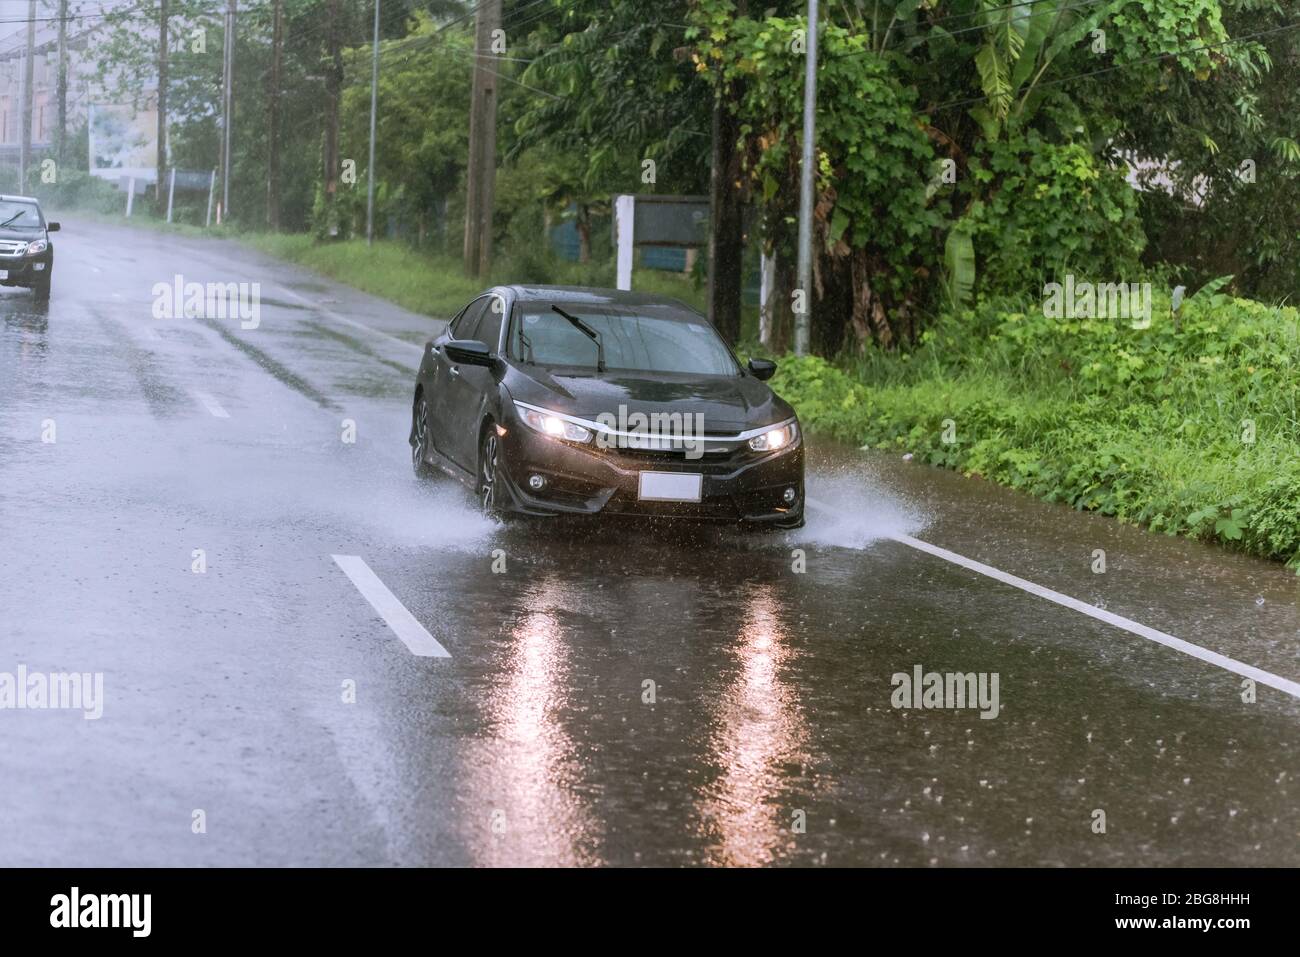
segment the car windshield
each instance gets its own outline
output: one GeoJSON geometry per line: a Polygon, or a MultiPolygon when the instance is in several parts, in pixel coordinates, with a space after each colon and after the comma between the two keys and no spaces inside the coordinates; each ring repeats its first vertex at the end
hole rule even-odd
{"type": "MultiPolygon", "coordinates": [[[[561,309],[580,320],[598,336],[604,349],[606,370],[731,376],[740,371],[730,352],[705,318],[682,307],[652,304],[631,306],[556,303],[561,309]]],[[[525,302],[517,309],[512,323],[509,350],[510,358],[543,366],[585,367],[595,370],[598,356],[597,344],[570,321],[551,309],[551,302],[525,302]]]]}
{"type": "Polygon", "coordinates": [[[41,228],[42,222],[38,206],[32,203],[5,201],[0,201],[0,226],[31,228],[41,228]]]}

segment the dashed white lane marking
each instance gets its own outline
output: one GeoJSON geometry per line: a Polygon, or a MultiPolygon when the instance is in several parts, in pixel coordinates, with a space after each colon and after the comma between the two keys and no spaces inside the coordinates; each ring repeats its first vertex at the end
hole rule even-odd
{"type": "Polygon", "coordinates": [[[214,397],[205,392],[195,391],[194,396],[207,410],[213,416],[219,418],[229,418],[229,414],[214,397]]]}
{"type": "Polygon", "coordinates": [[[333,320],[365,331],[370,334],[377,335],[390,340],[408,349],[423,354],[423,346],[408,341],[342,315],[316,303],[292,290],[282,286],[280,288],[283,293],[305,304],[315,311],[333,320]]]}
{"type": "Polygon", "coordinates": [[[411,652],[417,656],[447,658],[451,657],[449,653],[419,622],[391,592],[359,556],[331,555],[333,559],[389,627],[411,652]]]}
{"type": "MultiPolygon", "coordinates": [[[[1250,679],[1300,699],[1300,684],[1149,627],[982,563],[907,535],[888,535],[891,540],[1009,585],[1151,641],[1161,644],[1215,666],[1250,679]]],[[[820,510],[832,512],[825,504],[808,499],[808,504],[820,510]]]]}

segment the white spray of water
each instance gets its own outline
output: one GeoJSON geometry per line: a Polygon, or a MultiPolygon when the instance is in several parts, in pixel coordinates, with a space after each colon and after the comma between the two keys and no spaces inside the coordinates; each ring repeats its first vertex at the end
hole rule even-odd
{"type": "Polygon", "coordinates": [[[449,479],[436,479],[430,488],[420,488],[411,477],[404,475],[392,481],[368,485],[351,496],[338,500],[332,509],[339,518],[364,531],[366,535],[399,547],[424,547],[463,548],[475,545],[489,538],[499,526],[480,511],[468,491],[449,479]]]}
{"type": "Polygon", "coordinates": [[[794,534],[792,541],[863,550],[874,542],[900,535],[915,535],[927,525],[928,519],[919,509],[869,472],[855,470],[851,473],[809,473],[806,482],[806,526],[794,534]]]}

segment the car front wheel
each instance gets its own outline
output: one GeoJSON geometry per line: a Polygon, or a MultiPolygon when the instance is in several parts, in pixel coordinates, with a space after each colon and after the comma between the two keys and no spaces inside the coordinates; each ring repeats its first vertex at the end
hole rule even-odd
{"type": "Polygon", "coordinates": [[[479,465],[478,495],[481,507],[486,514],[493,515],[498,514],[498,467],[500,451],[499,439],[495,427],[489,427],[485,432],[480,446],[479,465]]]}
{"type": "Polygon", "coordinates": [[[434,477],[434,470],[427,462],[429,446],[428,408],[425,398],[421,395],[417,400],[413,409],[412,442],[412,465],[415,476],[420,480],[429,481],[434,477]]]}

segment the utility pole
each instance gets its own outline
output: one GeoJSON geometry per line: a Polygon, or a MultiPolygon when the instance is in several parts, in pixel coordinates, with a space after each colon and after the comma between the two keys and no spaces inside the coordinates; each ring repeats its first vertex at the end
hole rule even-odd
{"type": "MultiPolygon", "coordinates": [[[[157,102],[157,143],[155,199],[158,211],[162,212],[164,208],[163,185],[166,179],[167,161],[167,95],[168,73],[168,0],[160,0],[157,102]]],[[[169,195],[166,205],[169,222],[170,220],[171,200],[169,195]]]]}
{"type": "Polygon", "coordinates": [[[36,0],[29,0],[27,24],[27,43],[24,73],[22,116],[22,135],[19,170],[20,176],[20,192],[24,194],[27,190],[26,180],[27,170],[31,160],[32,129],[34,96],[33,97],[35,29],[36,25],[36,0]]]}
{"type": "Polygon", "coordinates": [[[492,253],[492,222],[494,199],[496,152],[496,74],[487,61],[494,32],[501,28],[502,0],[481,0],[476,9],[476,23],[469,142],[470,151],[468,165],[464,261],[466,274],[472,277],[484,276],[490,269],[492,253]]]}
{"type": "Polygon", "coordinates": [[[323,151],[323,172],[325,195],[325,229],[327,237],[336,237],[339,232],[337,206],[340,166],[339,158],[341,101],[344,72],[342,56],[340,0],[329,0],[327,7],[327,63],[325,69],[326,112],[323,151]]]}
{"type": "Polygon", "coordinates": [[[221,214],[222,222],[230,219],[230,192],[233,109],[233,77],[237,7],[237,0],[228,0],[225,35],[225,58],[223,92],[223,132],[222,155],[223,188],[221,214]]]}
{"type": "Polygon", "coordinates": [[[808,12],[803,120],[803,133],[797,267],[798,289],[801,294],[802,306],[794,315],[794,351],[797,356],[807,355],[809,347],[813,293],[812,286],[812,234],[814,210],[815,134],[818,0],[808,0],[808,12]]]}
{"type": "Polygon", "coordinates": [[[272,231],[279,232],[280,226],[280,95],[283,41],[283,0],[274,0],[273,7],[272,40],[272,60],[268,98],[268,165],[267,188],[267,224],[272,231]]]}
{"type": "Polygon", "coordinates": [[[372,63],[372,87],[369,138],[367,225],[367,246],[373,245],[373,221],[375,186],[375,157],[377,101],[377,87],[379,74],[380,0],[375,0],[372,63]]]}
{"type": "Polygon", "coordinates": [[[57,29],[58,35],[57,113],[58,131],[58,140],[56,149],[57,169],[62,172],[66,157],[67,123],[67,97],[68,77],[67,36],[68,0],[59,0],[59,8],[57,29]]]}

